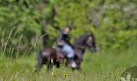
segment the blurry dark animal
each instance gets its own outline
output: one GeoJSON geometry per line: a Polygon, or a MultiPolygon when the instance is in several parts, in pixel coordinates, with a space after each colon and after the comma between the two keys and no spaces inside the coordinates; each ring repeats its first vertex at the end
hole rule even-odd
{"type": "MultiPolygon", "coordinates": [[[[60,52],[56,52],[56,49],[52,48],[46,48],[42,50],[38,53],[37,58],[37,60],[36,71],[40,70],[44,64],[47,64],[48,71],[54,64],[56,67],[60,67],[60,63],[64,62],[64,59],[66,59],[66,67],[68,64],[68,59],[60,52]]],[[[75,61],[77,65],[77,69],[79,69],[82,61],[83,61],[83,55],[85,52],[86,48],[89,48],[91,52],[95,52],[97,51],[96,48],[95,38],[93,34],[91,33],[85,33],[87,34],[82,35],[77,39],[75,41],[73,45],[72,45],[74,49],[76,54],[75,61]]]]}
{"type": "Polygon", "coordinates": [[[77,66],[78,70],[80,67],[81,63],[83,60],[83,55],[85,52],[86,48],[90,48],[88,49],[92,52],[96,52],[97,50],[96,46],[95,39],[94,35],[91,33],[87,33],[83,35],[82,35],[77,39],[75,40],[73,45],[76,53],[77,55],[77,57],[75,59],[77,66]]]}
{"type": "Polygon", "coordinates": [[[37,60],[36,71],[35,69],[36,72],[40,70],[41,69],[43,65],[47,65],[47,70],[51,69],[53,66],[54,64],[57,68],[60,67],[60,61],[65,58],[61,55],[56,53],[56,50],[53,48],[44,48],[44,49],[40,51],[37,55],[37,60]]]}
{"type": "MultiPolygon", "coordinates": [[[[80,69],[80,66],[83,60],[83,55],[85,52],[86,48],[87,48],[92,52],[96,52],[97,50],[96,46],[95,39],[94,35],[91,33],[87,33],[83,35],[82,35],[74,41],[74,44],[72,46],[74,49],[76,55],[75,58],[74,58],[77,65],[77,67],[75,68],[72,69],[80,69]]],[[[70,65],[69,64],[69,59],[66,59],[68,58],[64,56],[66,60],[66,66],[70,65]]]]}

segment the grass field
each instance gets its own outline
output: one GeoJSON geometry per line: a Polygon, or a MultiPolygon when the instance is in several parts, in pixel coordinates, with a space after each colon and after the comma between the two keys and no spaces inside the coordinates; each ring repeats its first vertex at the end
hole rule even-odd
{"type": "Polygon", "coordinates": [[[71,69],[67,68],[64,66],[58,69],[54,67],[51,71],[48,72],[45,66],[39,74],[35,74],[34,72],[34,68],[36,61],[36,55],[35,53],[30,56],[27,56],[16,59],[4,57],[2,55],[0,58],[0,81],[119,81],[120,76],[125,69],[133,65],[137,65],[137,57],[136,53],[126,52],[114,53],[108,52],[110,53],[94,53],[92,54],[88,52],[86,52],[84,56],[84,60],[81,66],[83,70],[79,71],[72,71],[71,69]],[[66,73],[66,77],[65,75],[66,73]]]}

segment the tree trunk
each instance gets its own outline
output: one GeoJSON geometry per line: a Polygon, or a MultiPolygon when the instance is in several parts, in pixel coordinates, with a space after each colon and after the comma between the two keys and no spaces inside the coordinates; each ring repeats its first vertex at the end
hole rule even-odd
{"type": "Polygon", "coordinates": [[[48,36],[46,32],[47,29],[46,24],[47,24],[45,16],[46,15],[44,9],[45,7],[46,9],[46,3],[48,3],[47,0],[42,0],[41,11],[42,17],[43,15],[42,20],[42,28],[41,32],[43,37],[43,47],[45,48],[49,45],[47,44],[48,38],[48,36]]]}
{"type": "Polygon", "coordinates": [[[60,31],[60,29],[58,25],[58,21],[57,23],[54,19],[54,17],[58,15],[58,6],[54,6],[52,10],[51,20],[52,18],[51,23],[51,24],[55,29],[60,31]]]}

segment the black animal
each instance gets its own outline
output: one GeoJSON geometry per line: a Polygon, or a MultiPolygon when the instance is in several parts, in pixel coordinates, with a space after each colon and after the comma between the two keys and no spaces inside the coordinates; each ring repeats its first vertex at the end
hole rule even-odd
{"type": "MultiPolygon", "coordinates": [[[[76,53],[75,61],[77,65],[76,69],[77,67],[79,70],[80,66],[80,65],[83,60],[83,55],[87,47],[88,49],[89,47],[90,51],[95,52],[97,51],[96,48],[95,38],[93,34],[91,33],[87,33],[83,35],[82,35],[77,39],[75,41],[73,45],[74,49],[76,53]]],[[[38,53],[37,57],[37,61],[36,70],[37,71],[45,64],[47,64],[48,71],[51,67],[52,68],[53,65],[57,65],[55,66],[59,67],[61,62],[63,61],[65,56],[62,55],[64,54],[58,53],[57,52],[54,48],[46,48],[42,50],[38,53]],[[52,62],[53,60],[53,64],[52,62]]],[[[65,58],[66,60],[66,67],[68,64],[69,63],[67,58],[65,58]]]]}
{"type": "Polygon", "coordinates": [[[96,52],[97,51],[95,39],[94,35],[91,33],[87,33],[83,35],[82,35],[77,39],[75,41],[73,45],[76,53],[77,54],[77,58],[76,56],[75,60],[77,64],[77,67],[80,68],[80,65],[83,60],[83,55],[85,52],[86,48],[90,48],[88,49],[92,52],[96,52]]]}
{"type": "Polygon", "coordinates": [[[37,72],[41,69],[43,65],[47,65],[47,70],[51,69],[53,66],[54,64],[57,68],[60,67],[60,59],[61,61],[60,54],[59,56],[54,48],[44,48],[44,49],[40,51],[37,55],[37,63],[36,67],[35,72],[37,72]]]}

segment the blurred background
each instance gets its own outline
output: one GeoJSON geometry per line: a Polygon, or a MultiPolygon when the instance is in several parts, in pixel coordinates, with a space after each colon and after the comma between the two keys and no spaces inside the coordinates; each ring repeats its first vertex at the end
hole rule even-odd
{"type": "Polygon", "coordinates": [[[133,65],[137,65],[137,5],[137,0],[0,0],[0,81],[119,81],[121,75],[125,70],[127,68],[133,65]],[[98,52],[94,53],[89,53],[91,52],[86,51],[81,67],[82,71],[74,71],[64,66],[58,69],[54,68],[50,71],[46,73],[46,69],[42,69],[41,73],[38,75],[33,73],[36,62],[36,55],[40,49],[47,47],[51,47],[56,45],[56,38],[59,34],[61,29],[62,29],[69,24],[72,28],[71,34],[72,42],[79,36],[88,32],[92,32],[95,35],[98,52]],[[64,77],[64,74],[67,74],[67,77],[64,77]]]}
{"type": "Polygon", "coordinates": [[[136,47],[137,45],[136,41],[137,39],[137,1],[135,0],[81,0],[0,0],[0,49],[2,53],[7,54],[13,54],[17,52],[21,53],[27,51],[31,52],[32,51],[36,51],[44,47],[50,47],[55,44],[55,40],[56,38],[59,34],[61,29],[67,25],[69,25],[73,28],[71,33],[72,37],[72,41],[82,34],[86,32],[91,32],[95,35],[98,49],[101,51],[119,51],[123,50],[132,49],[136,47]]]}

